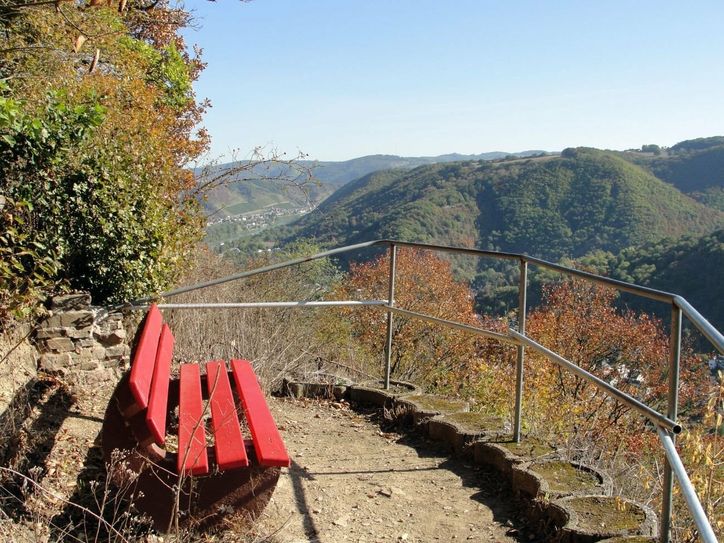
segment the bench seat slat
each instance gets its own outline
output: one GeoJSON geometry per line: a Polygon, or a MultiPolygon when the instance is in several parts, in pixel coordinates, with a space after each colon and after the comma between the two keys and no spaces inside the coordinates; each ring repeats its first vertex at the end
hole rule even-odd
{"type": "Polygon", "coordinates": [[[180,372],[178,460],[177,462],[178,472],[188,475],[202,475],[208,473],[209,465],[206,444],[203,416],[203,405],[199,367],[195,364],[182,364],[180,372]]]}
{"type": "Polygon", "coordinates": [[[162,316],[156,304],[152,304],[147,314],[142,332],[134,355],[129,382],[129,386],[138,405],[142,410],[148,407],[149,391],[151,386],[159,339],[162,327],[162,316]]]}
{"type": "Polygon", "coordinates": [[[210,400],[217,464],[222,470],[248,466],[249,464],[242,434],[226,366],[224,361],[211,361],[206,364],[207,378],[207,386],[210,400]]]}
{"type": "Polygon", "coordinates": [[[171,363],[173,355],[174,337],[168,325],[164,323],[159,340],[153,377],[150,392],[148,409],[146,415],[146,422],[157,444],[163,445],[165,441],[165,434],[171,363]]]}
{"type": "Polygon", "coordinates": [[[256,377],[249,362],[245,360],[232,360],[231,362],[234,378],[242,403],[249,427],[258,461],[261,466],[277,466],[286,467],[290,466],[290,460],[283,442],[269,409],[256,377]]]}

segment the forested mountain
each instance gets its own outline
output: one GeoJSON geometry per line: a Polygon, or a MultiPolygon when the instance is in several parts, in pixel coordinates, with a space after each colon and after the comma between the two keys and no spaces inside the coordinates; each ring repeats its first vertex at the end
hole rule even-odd
{"type": "Polygon", "coordinates": [[[644,246],[627,248],[617,254],[597,252],[581,259],[580,263],[598,273],[626,281],[662,290],[681,294],[718,329],[724,329],[724,307],[720,301],[724,291],[722,283],[722,274],[724,270],[724,228],[710,234],[699,237],[687,236],[676,240],[666,239],[644,246]]]}
{"type": "Polygon", "coordinates": [[[654,146],[654,153],[647,154],[633,153],[622,153],[623,157],[647,169],[659,178],[676,186],[678,189],[704,204],[724,211],[724,136],[717,136],[683,141],[667,149],[659,149],[654,146]]]}
{"type": "MultiPolygon", "coordinates": [[[[344,184],[376,171],[391,169],[411,169],[422,165],[467,160],[492,160],[511,156],[522,157],[545,154],[544,151],[533,150],[515,153],[491,152],[472,155],[448,154],[431,157],[402,157],[394,155],[371,155],[344,161],[310,161],[306,160],[292,161],[292,165],[263,165],[256,169],[247,169],[248,162],[241,162],[222,164],[204,171],[206,178],[239,168],[241,172],[207,194],[204,204],[208,215],[227,216],[256,211],[271,206],[297,208],[306,206],[309,202],[318,203],[344,184]],[[299,171],[310,171],[313,177],[312,182],[305,184],[304,190],[300,190],[288,182],[272,180],[277,177],[296,177],[299,171]]],[[[197,176],[201,176],[202,171],[196,171],[197,176]]]]}
{"type": "MultiPolygon", "coordinates": [[[[341,187],[315,210],[287,227],[269,230],[251,242],[242,242],[248,247],[277,246],[308,238],[323,246],[339,246],[380,238],[390,238],[520,252],[588,268],[608,276],[682,294],[716,326],[724,326],[724,318],[718,305],[721,271],[724,267],[724,213],[696,201],[675,187],[673,176],[667,183],[651,172],[688,167],[719,151],[696,144],[692,151],[686,145],[663,152],[668,156],[657,156],[652,153],[621,153],[584,148],[566,149],[561,155],[504,160],[443,163],[375,172],[341,187]]],[[[457,275],[471,281],[480,310],[499,312],[515,307],[517,301],[516,270],[507,264],[468,258],[454,258],[457,275]]],[[[685,180],[685,176],[676,182],[683,188],[706,189],[705,181],[685,180]]],[[[549,279],[532,271],[531,303],[536,301],[536,284],[549,279]]],[[[623,300],[640,308],[657,309],[633,300],[623,300]]]]}
{"type": "Polygon", "coordinates": [[[586,148],[568,149],[559,157],[545,157],[495,162],[461,162],[423,166],[410,170],[394,170],[372,173],[339,189],[315,211],[277,234],[282,241],[311,237],[323,245],[344,245],[370,239],[387,237],[522,252],[554,260],[564,257],[579,257],[597,249],[615,252],[627,247],[685,234],[708,233],[724,224],[724,213],[703,206],[645,170],[611,153],[586,148]]]}

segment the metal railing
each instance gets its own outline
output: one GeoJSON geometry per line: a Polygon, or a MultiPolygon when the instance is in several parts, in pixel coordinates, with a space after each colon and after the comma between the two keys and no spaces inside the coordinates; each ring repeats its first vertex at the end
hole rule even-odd
{"type": "MultiPolygon", "coordinates": [[[[385,346],[385,387],[389,389],[393,338],[393,321],[396,314],[466,331],[484,337],[515,345],[517,350],[515,403],[513,433],[514,441],[519,442],[521,438],[525,352],[526,347],[533,349],[566,370],[593,384],[610,396],[636,410],[655,425],[665,454],[662,506],[660,524],[660,542],[666,543],[670,540],[673,482],[675,476],[704,543],[717,543],[715,535],[675,448],[675,436],[683,429],[676,421],[678,409],[679,368],[681,353],[682,317],[686,317],[694,327],[702,333],[720,353],[724,354],[724,336],[683,298],[675,294],[620,281],[567,267],[523,254],[511,253],[391,240],[377,240],[343,247],[288,261],[173,290],[160,294],[159,298],[170,298],[185,293],[329,257],[373,247],[388,246],[390,255],[388,300],[349,301],[306,301],[227,303],[159,303],[161,309],[282,307],[375,306],[383,308],[387,314],[387,332],[385,346]],[[618,290],[671,305],[671,324],[668,369],[668,394],[666,414],[660,413],[526,336],[525,331],[528,268],[530,264],[594,283],[612,287],[618,290]],[[511,329],[505,334],[447,320],[397,307],[394,302],[397,253],[398,247],[410,247],[457,254],[515,261],[519,261],[519,289],[517,319],[517,330],[511,329]]],[[[153,298],[149,297],[134,301],[130,307],[139,308],[146,307],[153,298]]]]}

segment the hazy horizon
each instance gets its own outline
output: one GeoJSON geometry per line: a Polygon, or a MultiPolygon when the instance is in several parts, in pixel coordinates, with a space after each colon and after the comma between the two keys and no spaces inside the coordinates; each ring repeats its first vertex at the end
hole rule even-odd
{"type": "Polygon", "coordinates": [[[234,147],[244,159],[254,147],[276,148],[292,156],[302,150],[313,160],[338,161],[369,155],[430,156],[453,153],[515,152],[538,149],[554,152],[573,145],[622,150],[652,143],[668,147],[682,140],[721,134],[724,123],[724,104],[720,99],[724,75],[717,67],[724,53],[724,38],[717,22],[724,19],[724,3],[706,0],[692,6],[671,2],[644,1],[633,4],[619,0],[603,4],[583,4],[571,1],[547,4],[530,1],[499,3],[461,0],[450,6],[439,2],[402,0],[392,4],[374,0],[362,4],[312,0],[303,3],[286,0],[217,3],[195,0],[186,5],[195,12],[195,28],[184,32],[187,42],[201,46],[207,67],[195,87],[198,96],[213,101],[204,122],[213,138],[211,156],[226,154],[234,147]]]}

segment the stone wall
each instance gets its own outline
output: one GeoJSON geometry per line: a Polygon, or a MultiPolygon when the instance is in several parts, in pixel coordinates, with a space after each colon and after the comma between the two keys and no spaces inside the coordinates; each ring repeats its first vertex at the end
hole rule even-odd
{"type": "Polygon", "coordinates": [[[91,298],[86,292],[52,297],[50,304],[50,315],[37,328],[35,334],[35,343],[40,355],[38,365],[38,370],[62,376],[65,381],[74,388],[91,386],[108,382],[115,382],[129,363],[130,349],[127,333],[124,327],[123,316],[121,312],[110,313],[104,309],[91,306],[91,298]]]}

